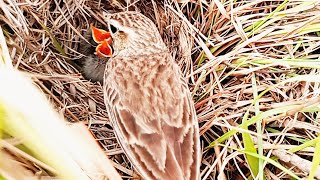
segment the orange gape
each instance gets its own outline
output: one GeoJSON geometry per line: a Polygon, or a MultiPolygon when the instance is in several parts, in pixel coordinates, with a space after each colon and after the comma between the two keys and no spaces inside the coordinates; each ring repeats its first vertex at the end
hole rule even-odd
{"type": "Polygon", "coordinates": [[[91,24],[91,28],[93,40],[98,44],[96,48],[96,54],[100,57],[111,57],[113,52],[112,51],[111,44],[112,46],[112,41],[110,32],[108,32],[102,29],[99,29],[95,27],[91,24]]]}

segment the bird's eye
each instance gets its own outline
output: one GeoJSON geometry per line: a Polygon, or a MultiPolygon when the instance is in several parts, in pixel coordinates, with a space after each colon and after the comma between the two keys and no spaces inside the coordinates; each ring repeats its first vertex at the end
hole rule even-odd
{"type": "Polygon", "coordinates": [[[109,29],[114,35],[118,30],[118,28],[117,28],[111,24],[109,24],[109,29]]]}

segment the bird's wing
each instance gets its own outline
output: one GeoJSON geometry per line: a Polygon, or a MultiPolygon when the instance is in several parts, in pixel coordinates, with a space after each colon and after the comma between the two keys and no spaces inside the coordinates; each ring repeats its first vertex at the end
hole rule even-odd
{"type": "Polygon", "coordinates": [[[179,67],[170,59],[162,62],[163,56],[150,58],[146,64],[139,64],[139,58],[133,60],[113,59],[112,67],[107,69],[105,74],[104,93],[105,103],[116,134],[126,154],[138,171],[147,179],[198,179],[199,173],[199,133],[196,115],[192,100],[187,86],[181,77],[179,67]]]}

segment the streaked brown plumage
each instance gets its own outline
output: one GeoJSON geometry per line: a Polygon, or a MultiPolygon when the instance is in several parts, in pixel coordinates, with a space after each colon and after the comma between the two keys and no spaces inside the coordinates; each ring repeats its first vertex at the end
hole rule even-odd
{"type": "Polygon", "coordinates": [[[200,151],[199,129],[196,114],[193,103],[187,84],[181,75],[179,67],[171,56],[156,27],[151,20],[139,13],[135,12],[121,12],[123,13],[110,14],[104,17],[112,33],[113,47],[114,52],[112,57],[107,61],[104,76],[104,97],[109,117],[112,123],[117,137],[125,153],[141,176],[146,179],[177,180],[181,180],[190,179],[194,180],[199,179],[200,151]]]}

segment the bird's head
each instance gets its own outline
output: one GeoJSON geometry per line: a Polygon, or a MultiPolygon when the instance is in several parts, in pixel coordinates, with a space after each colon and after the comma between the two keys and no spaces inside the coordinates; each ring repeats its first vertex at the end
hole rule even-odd
{"type": "MultiPolygon", "coordinates": [[[[99,36],[106,40],[101,41],[96,49],[98,54],[103,51],[102,55],[104,55],[108,57],[112,56],[114,57],[119,56],[123,57],[144,55],[148,55],[156,53],[160,53],[166,51],[167,49],[161,38],[155,25],[151,20],[140,13],[136,12],[120,12],[122,13],[108,14],[105,15],[105,20],[107,23],[109,31],[100,30],[98,34],[93,32],[93,36],[99,36]]],[[[95,39],[100,39],[97,37],[92,37],[95,39]]]]}

